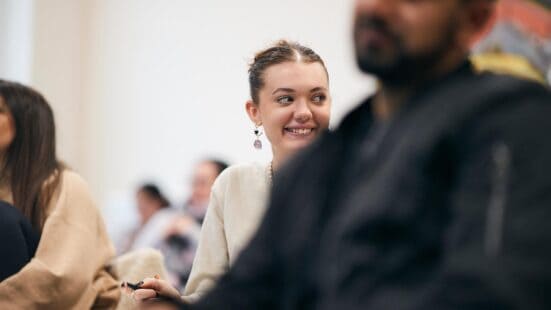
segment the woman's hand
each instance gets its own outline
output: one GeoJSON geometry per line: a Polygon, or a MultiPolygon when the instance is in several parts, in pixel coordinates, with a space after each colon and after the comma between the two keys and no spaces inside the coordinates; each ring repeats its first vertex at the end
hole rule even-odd
{"type": "Polygon", "coordinates": [[[167,297],[176,300],[181,300],[181,296],[177,289],[175,288],[167,281],[155,278],[147,278],[143,280],[143,284],[136,290],[134,291],[133,296],[135,300],[140,301],[148,301],[157,298],[163,297],[167,297]]]}

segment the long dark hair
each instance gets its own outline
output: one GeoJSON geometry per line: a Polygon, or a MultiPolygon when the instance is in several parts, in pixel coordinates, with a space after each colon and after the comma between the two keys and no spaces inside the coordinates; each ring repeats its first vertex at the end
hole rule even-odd
{"type": "Polygon", "coordinates": [[[29,87],[10,81],[0,80],[0,95],[4,100],[14,120],[15,136],[5,155],[4,165],[1,169],[1,177],[8,182],[13,197],[14,203],[30,221],[35,229],[41,232],[45,219],[46,209],[60,183],[60,177],[63,167],[56,157],[56,146],[54,117],[51,107],[42,95],[29,87]]]}

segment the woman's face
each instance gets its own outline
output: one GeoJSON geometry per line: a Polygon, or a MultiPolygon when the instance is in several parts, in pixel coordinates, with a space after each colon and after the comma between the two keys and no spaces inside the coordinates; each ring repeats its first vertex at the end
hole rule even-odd
{"type": "Polygon", "coordinates": [[[0,95],[0,156],[3,156],[13,141],[15,136],[15,127],[13,118],[11,113],[4,99],[0,95]]]}
{"type": "Polygon", "coordinates": [[[153,198],[146,192],[140,190],[137,193],[136,198],[138,210],[140,217],[141,222],[144,223],[152,217],[156,212],[162,208],[158,201],[153,198]]]}
{"type": "Polygon", "coordinates": [[[259,100],[258,104],[247,102],[247,110],[254,123],[263,125],[265,133],[272,146],[274,157],[286,156],[307,145],[321,132],[328,127],[329,123],[331,101],[328,84],[328,78],[324,67],[319,63],[286,62],[268,67],[263,73],[264,87],[260,89],[258,96],[259,100]]]}

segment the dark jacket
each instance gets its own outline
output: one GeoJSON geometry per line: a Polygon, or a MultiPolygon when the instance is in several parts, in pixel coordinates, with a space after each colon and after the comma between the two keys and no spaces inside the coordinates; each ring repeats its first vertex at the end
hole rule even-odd
{"type": "Polygon", "coordinates": [[[373,122],[370,99],[349,114],[335,132],[328,133],[294,159],[276,176],[270,207],[258,232],[227,275],[223,277],[211,294],[193,308],[204,309],[551,309],[551,137],[551,95],[543,86],[509,77],[474,73],[467,64],[448,76],[419,91],[388,124],[373,122]]]}
{"type": "Polygon", "coordinates": [[[0,201],[0,239],[4,245],[0,249],[0,256],[2,264],[0,266],[0,282],[20,271],[33,257],[37,249],[40,237],[40,233],[33,228],[31,223],[18,208],[4,201],[0,201]]]}

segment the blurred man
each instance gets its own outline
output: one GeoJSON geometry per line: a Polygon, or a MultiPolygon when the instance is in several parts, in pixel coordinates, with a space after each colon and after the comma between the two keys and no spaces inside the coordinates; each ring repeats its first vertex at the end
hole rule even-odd
{"type": "Polygon", "coordinates": [[[337,130],[326,135],[300,155],[276,176],[269,209],[258,233],[217,287],[198,304],[181,306],[184,309],[550,309],[551,297],[548,293],[551,280],[551,170],[551,140],[547,136],[551,129],[551,95],[542,85],[509,77],[475,73],[466,59],[473,36],[482,29],[493,9],[493,0],[356,0],[354,38],[358,64],[362,71],[376,75],[380,81],[377,93],[348,115],[337,130]]]}
{"type": "Polygon", "coordinates": [[[206,212],[209,201],[211,189],[214,182],[218,176],[224,169],[228,167],[228,164],[222,161],[213,159],[209,159],[201,162],[195,167],[191,186],[191,193],[190,197],[186,202],[184,206],[184,212],[194,218],[198,223],[202,223],[206,212]]]}
{"type": "Polygon", "coordinates": [[[198,163],[194,170],[191,185],[191,193],[189,199],[185,202],[182,213],[174,216],[170,222],[164,227],[164,240],[157,246],[164,255],[170,282],[179,289],[183,290],[190,273],[199,239],[201,226],[206,213],[209,202],[212,185],[218,176],[229,165],[222,161],[213,159],[207,159],[198,163]]]}

